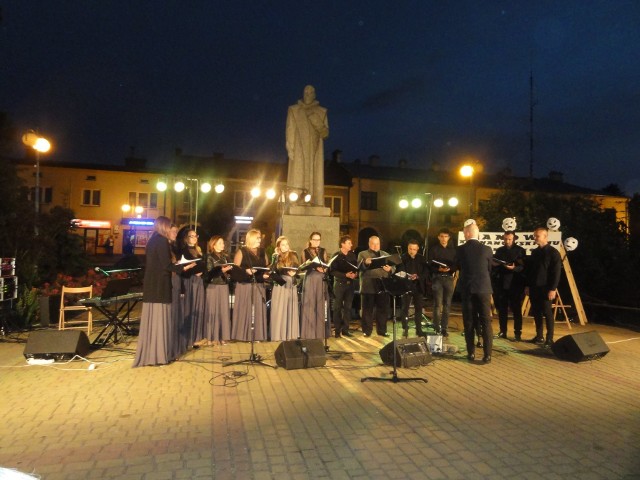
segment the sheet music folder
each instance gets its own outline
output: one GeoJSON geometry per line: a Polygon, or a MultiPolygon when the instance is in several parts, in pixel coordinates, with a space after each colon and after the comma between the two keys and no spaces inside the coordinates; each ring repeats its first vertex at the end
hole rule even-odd
{"type": "Polygon", "coordinates": [[[397,253],[392,255],[388,255],[377,257],[371,257],[371,262],[368,268],[371,269],[377,268],[381,268],[386,265],[390,265],[393,266],[402,263],[401,257],[397,253]]]}

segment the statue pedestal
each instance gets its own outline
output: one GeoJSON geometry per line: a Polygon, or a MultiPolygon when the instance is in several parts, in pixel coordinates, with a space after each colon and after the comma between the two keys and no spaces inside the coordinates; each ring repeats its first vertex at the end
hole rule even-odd
{"type": "Polygon", "coordinates": [[[321,246],[327,250],[328,257],[339,250],[340,223],[339,218],[330,216],[330,209],[326,207],[314,206],[290,206],[288,212],[282,216],[282,234],[289,239],[291,249],[295,251],[302,262],[302,252],[307,247],[310,234],[315,231],[319,232],[322,237],[321,246]]]}

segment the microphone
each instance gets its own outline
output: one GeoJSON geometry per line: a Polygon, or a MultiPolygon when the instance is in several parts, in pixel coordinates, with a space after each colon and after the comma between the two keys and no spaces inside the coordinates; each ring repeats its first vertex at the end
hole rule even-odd
{"type": "Polygon", "coordinates": [[[95,267],[94,270],[95,271],[99,273],[101,273],[105,275],[106,276],[110,276],[110,273],[106,271],[99,267],[95,267]]]}

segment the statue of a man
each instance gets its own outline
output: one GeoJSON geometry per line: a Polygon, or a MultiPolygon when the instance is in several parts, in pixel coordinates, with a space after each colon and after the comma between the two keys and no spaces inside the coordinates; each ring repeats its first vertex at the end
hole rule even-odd
{"type": "Polygon", "coordinates": [[[324,157],[323,140],[328,137],[329,132],[327,114],[327,110],[319,105],[316,99],[315,90],[313,86],[308,85],[304,88],[303,97],[296,105],[289,106],[286,125],[286,146],[289,159],[287,184],[289,187],[305,189],[311,196],[311,204],[324,206],[324,157]]]}

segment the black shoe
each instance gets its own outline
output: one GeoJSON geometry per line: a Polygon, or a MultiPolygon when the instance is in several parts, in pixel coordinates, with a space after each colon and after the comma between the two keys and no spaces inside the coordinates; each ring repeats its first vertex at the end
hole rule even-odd
{"type": "Polygon", "coordinates": [[[341,338],[341,334],[340,333],[336,333],[335,336],[335,338],[341,338]]]}
{"type": "Polygon", "coordinates": [[[499,332],[496,337],[497,338],[507,339],[507,335],[506,332],[499,332]]]}
{"type": "Polygon", "coordinates": [[[522,341],[521,336],[520,334],[516,334],[514,338],[514,341],[518,342],[522,341]]]}
{"type": "Polygon", "coordinates": [[[380,334],[380,336],[384,337],[388,337],[391,335],[388,333],[382,333],[384,334],[380,334]]]}
{"type": "Polygon", "coordinates": [[[426,336],[424,332],[420,331],[418,332],[417,330],[416,335],[416,336],[420,337],[424,337],[426,336]]]}
{"type": "Polygon", "coordinates": [[[545,341],[544,338],[535,336],[537,337],[532,338],[530,342],[536,344],[544,344],[545,341]]]}
{"type": "Polygon", "coordinates": [[[370,337],[371,334],[369,333],[364,333],[363,336],[366,337],[370,337]]]}
{"type": "Polygon", "coordinates": [[[448,338],[449,336],[448,332],[446,331],[442,331],[441,335],[442,335],[443,338],[448,338]]]}
{"type": "Polygon", "coordinates": [[[404,329],[403,332],[403,337],[406,338],[408,337],[408,329],[404,329]]]}
{"type": "Polygon", "coordinates": [[[551,348],[553,345],[553,340],[551,340],[547,339],[544,343],[544,347],[547,348],[551,348]]]}
{"type": "Polygon", "coordinates": [[[355,336],[351,333],[347,331],[348,332],[343,332],[342,335],[346,337],[351,337],[355,336]]]}
{"type": "Polygon", "coordinates": [[[482,360],[482,362],[486,364],[491,363],[491,356],[489,355],[485,355],[482,360]]]}
{"type": "Polygon", "coordinates": [[[481,341],[479,341],[476,343],[476,347],[481,348],[483,347],[483,345],[481,341]]]}
{"type": "Polygon", "coordinates": [[[472,353],[467,355],[467,360],[471,362],[475,360],[475,354],[472,353]]]}

